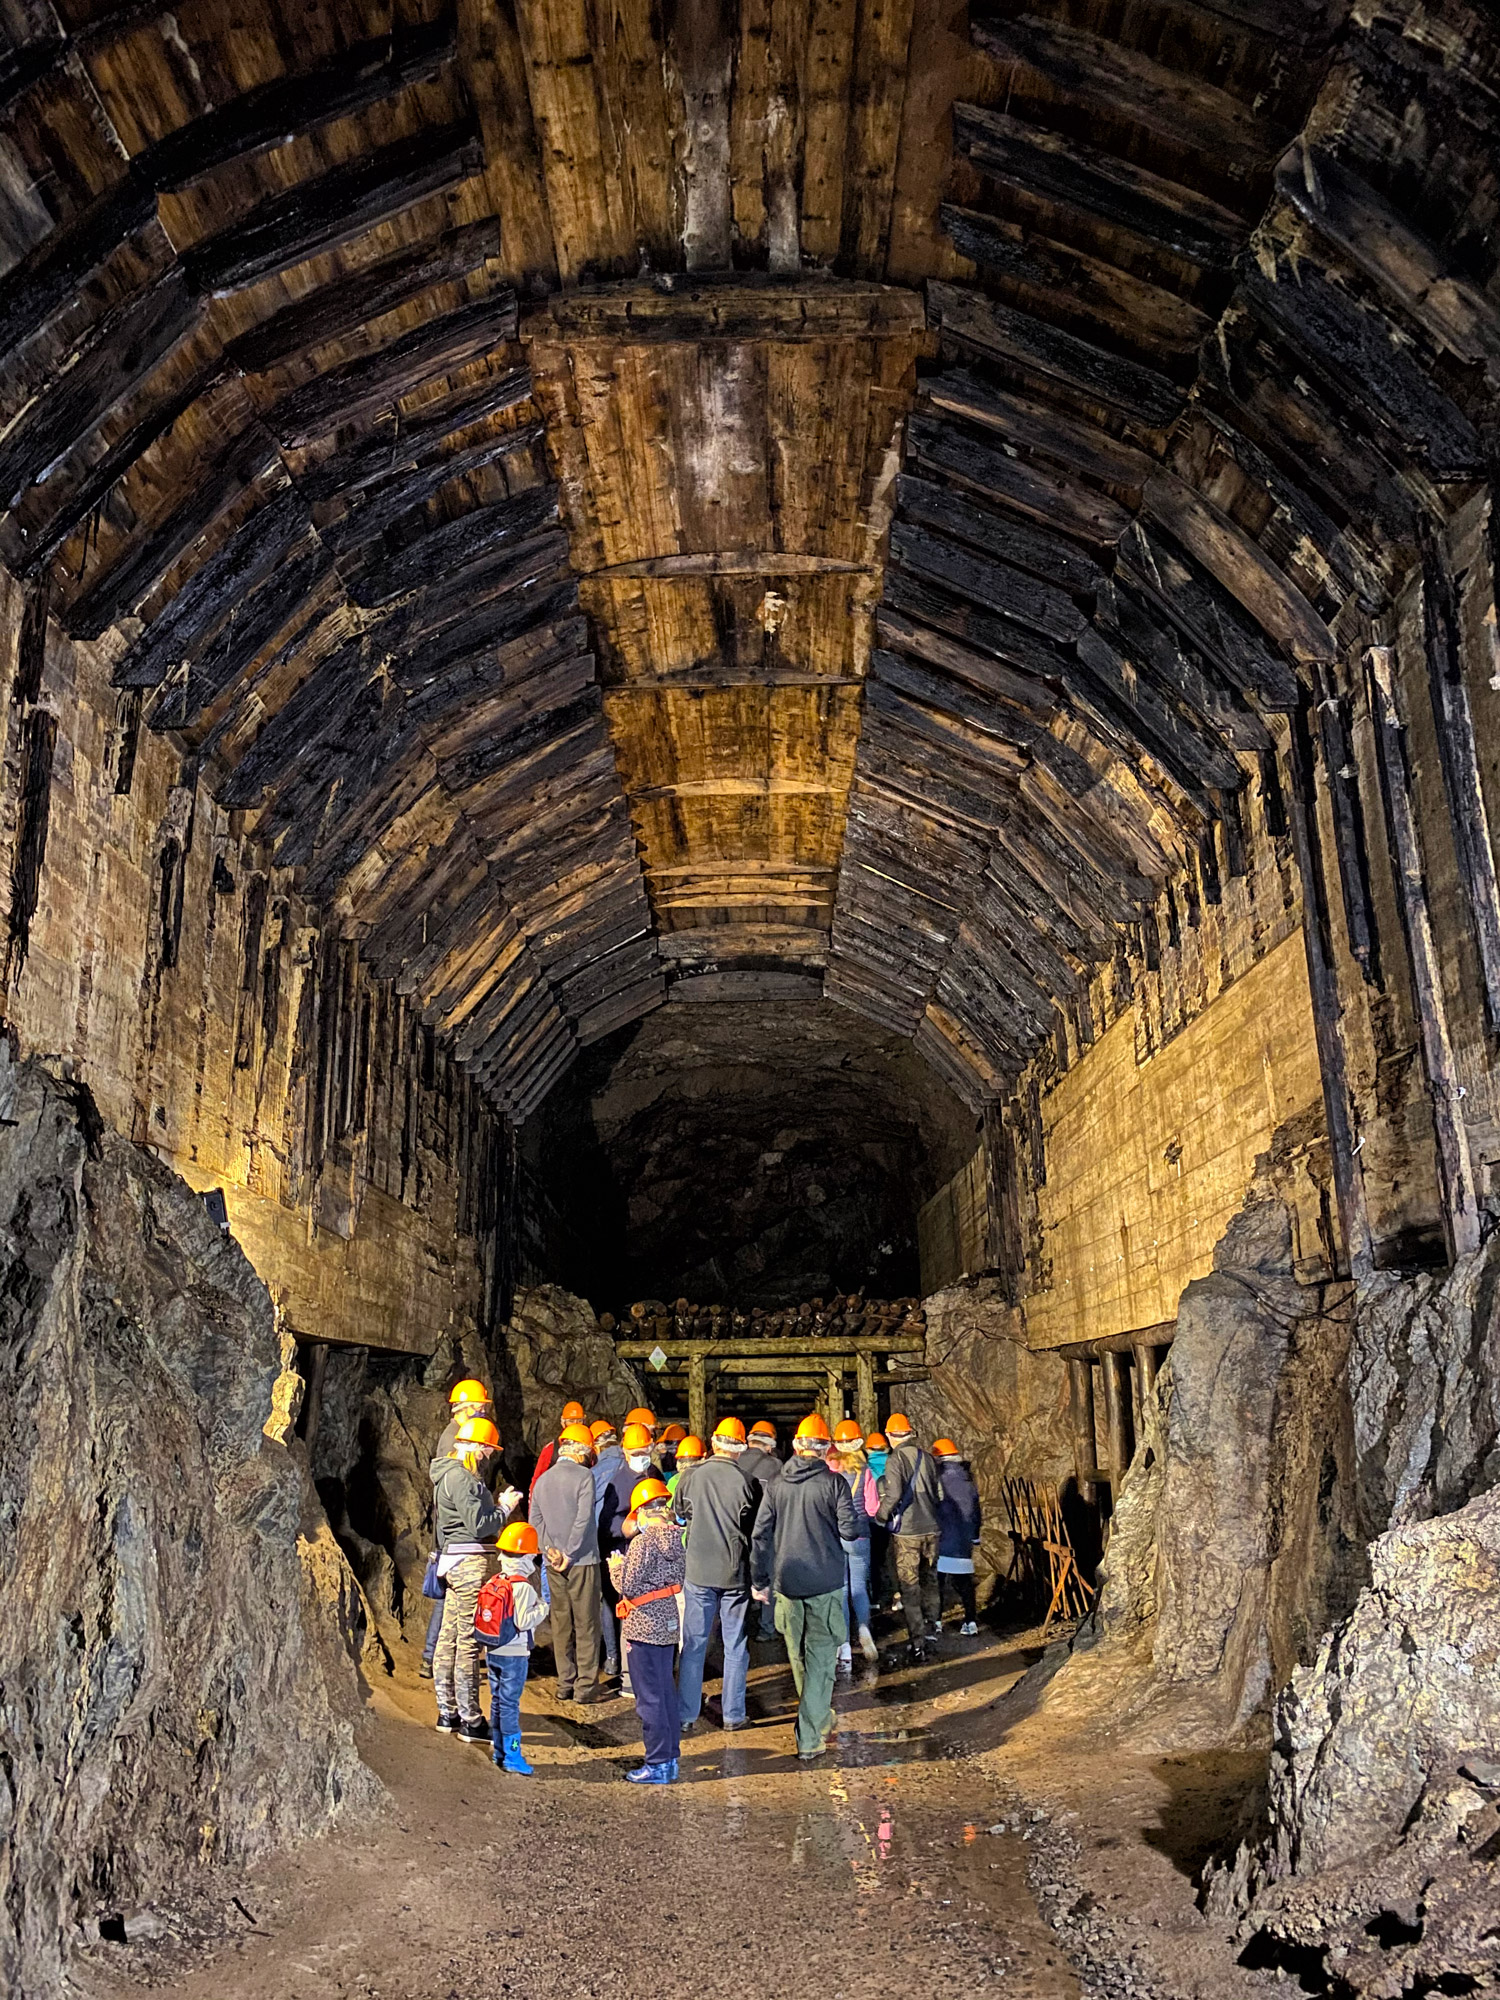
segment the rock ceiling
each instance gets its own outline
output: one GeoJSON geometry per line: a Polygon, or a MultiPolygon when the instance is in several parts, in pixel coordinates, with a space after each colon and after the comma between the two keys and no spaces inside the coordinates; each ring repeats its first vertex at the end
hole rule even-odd
{"type": "Polygon", "coordinates": [[[732,999],[775,998],[789,976],[899,1032],[974,1106],[999,1094],[1173,878],[1212,901],[1278,792],[1277,760],[1319,714],[1333,661],[1368,638],[1450,502],[1485,472],[1500,336],[1495,280],[1499,77],[1464,6],[1303,0],[1012,0],[989,11],[926,0],[624,0],[410,5],[0,0],[0,558],[72,637],[106,644],[119,688],[405,993],[512,1118],[527,1116],[580,1049],[697,979],[732,999]]]}

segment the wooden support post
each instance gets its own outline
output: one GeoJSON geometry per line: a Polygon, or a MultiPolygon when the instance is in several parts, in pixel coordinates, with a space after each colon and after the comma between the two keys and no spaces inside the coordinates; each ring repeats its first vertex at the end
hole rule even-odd
{"type": "Polygon", "coordinates": [[[856,1414],[864,1435],[868,1436],[878,1428],[878,1404],[874,1373],[874,1357],[861,1351],[856,1357],[856,1414]]]}
{"type": "Polygon", "coordinates": [[[1093,1475],[1097,1462],[1092,1364],[1085,1360],[1070,1359],[1067,1364],[1069,1378],[1075,1469],[1080,1498],[1092,1505],[1098,1497],[1093,1475]]]}
{"type": "Polygon", "coordinates": [[[1396,680],[1393,648],[1375,645],[1365,655],[1388,824],[1402,892],[1397,898],[1407,941],[1419,1027],[1430,1092],[1450,1252],[1456,1258],[1476,1248],[1480,1239],[1480,1221],[1466,1124],[1458,1109],[1461,1092],[1448,1026],[1442,980],[1432,928],[1418,822],[1413,802],[1405,732],[1396,680]]]}
{"type": "Polygon", "coordinates": [[[1112,1479],[1112,1488],[1116,1499],[1132,1454],[1124,1356],[1108,1350],[1101,1357],[1100,1365],[1105,1398],[1108,1439],[1108,1462],[1112,1479]]]}
{"type": "Polygon", "coordinates": [[[827,1387],[828,1409],[827,1421],[831,1430],[844,1419],[845,1410],[843,1377],[842,1370],[829,1369],[827,1376],[827,1387]]]}
{"type": "Polygon", "coordinates": [[[1335,1188],[1346,1255],[1356,1281],[1371,1276],[1374,1267],[1362,1181],[1356,1158],[1342,1027],[1342,1007],[1333,952],[1327,884],[1324,877],[1316,805],[1315,758],[1306,704],[1289,714],[1292,791],[1291,832],[1303,890],[1303,919],[1315,1037],[1322,1080],[1335,1188]]]}
{"type": "Polygon", "coordinates": [[[1154,1396],[1158,1373],[1158,1349],[1152,1344],[1142,1344],[1134,1350],[1140,1386],[1139,1400],[1143,1414],[1149,1399],[1154,1396]]]}
{"type": "Polygon", "coordinates": [[[701,1354],[690,1357],[688,1368],[688,1429],[692,1434],[706,1439],[709,1431],[706,1386],[706,1360],[701,1354]]]}
{"type": "Polygon", "coordinates": [[[324,1380],[329,1352],[329,1342],[315,1342],[307,1348],[306,1367],[307,1385],[298,1426],[298,1433],[305,1442],[310,1460],[314,1450],[321,1416],[324,1380]]]}

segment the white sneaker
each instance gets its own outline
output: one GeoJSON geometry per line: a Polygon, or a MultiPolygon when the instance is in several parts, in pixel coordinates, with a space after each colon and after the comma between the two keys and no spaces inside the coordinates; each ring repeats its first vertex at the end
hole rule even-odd
{"type": "Polygon", "coordinates": [[[850,1645],[846,1643],[839,1648],[836,1665],[839,1672],[852,1672],[852,1653],[850,1645]]]}
{"type": "Polygon", "coordinates": [[[858,1639],[862,1654],[867,1662],[875,1662],[879,1656],[878,1647],[868,1626],[862,1624],[858,1630],[858,1639]]]}
{"type": "Polygon", "coordinates": [[[976,1636],[978,1631],[977,1623],[973,1621],[967,1621],[961,1625],[960,1630],[961,1636],[976,1636]]]}

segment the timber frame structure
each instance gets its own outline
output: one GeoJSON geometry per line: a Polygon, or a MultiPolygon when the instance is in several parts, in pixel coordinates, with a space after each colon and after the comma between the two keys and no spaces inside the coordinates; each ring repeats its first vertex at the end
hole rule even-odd
{"type": "Polygon", "coordinates": [[[364,1171],[345,1145],[382,1114],[404,1135],[385,1029],[485,1172],[582,1050],[679,996],[851,1008],[909,1041],[982,1123],[996,1188],[994,1267],[1035,1283],[1043,1092],[1150,986],[1163,1040],[1300,926],[1324,1102],[1328,1261],[1357,1274],[1470,1250],[1499,1199],[1500,892],[1491,833],[1500,798],[1486,712],[1500,677],[1496,632],[1500,33],[1473,0],[995,0],[740,0],[596,8],[586,0],[355,0],[341,7],[0,0],[0,559],[13,581],[5,1007],[15,1014],[47,876],[48,813],[83,772],[47,662],[93,662],[118,703],[102,785],[126,800],[143,736],[170,744],[181,774],[150,854],[161,885],[151,978],[176,965],[186,855],[215,840],[215,892],[244,942],[243,1037],[295,1037],[316,1174],[364,1171]],[[303,968],[294,1024],[272,957],[303,968]]]}

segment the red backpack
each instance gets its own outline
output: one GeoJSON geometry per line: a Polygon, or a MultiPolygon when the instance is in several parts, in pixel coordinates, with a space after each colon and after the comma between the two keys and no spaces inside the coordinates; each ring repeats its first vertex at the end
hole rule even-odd
{"type": "Polygon", "coordinates": [[[488,1579],[479,1591],[474,1620],[474,1637],[485,1647],[499,1647],[511,1643],[519,1634],[513,1615],[514,1578],[497,1575],[488,1579]]]}

